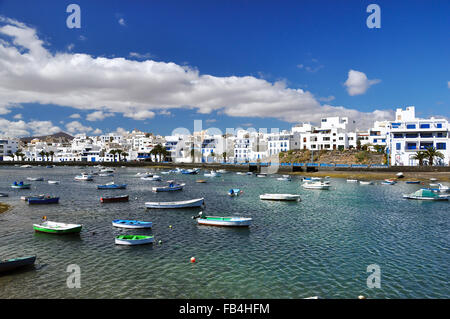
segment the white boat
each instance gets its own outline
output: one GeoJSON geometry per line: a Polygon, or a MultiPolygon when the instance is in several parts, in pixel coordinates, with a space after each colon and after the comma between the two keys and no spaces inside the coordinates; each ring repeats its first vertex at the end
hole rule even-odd
{"type": "Polygon", "coordinates": [[[27,180],[34,181],[42,181],[45,179],[42,177],[27,177],[27,180]]]}
{"type": "Polygon", "coordinates": [[[92,175],[84,173],[83,173],[80,175],[75,176],[75,180],[84,181],[93,181],[93,179],[92,175]]]}
{"type": "Polygon", "coordinates": [[[153,173],[149,172],[139,172],[134,176],[141,177],[152,177],[153,175],[153,173]]]}
{"type": "Polygon", "coordinates": [[[438,180],[437,178],[430,178],[430,181],[434,182],[438,180]]]}
{"type": "Polygon", "coordinates": [[[113,177],[114,175],[114,173],[101,173],[97,175],[100,177],[113,177]]]}
{"type": "Polygon", "coordinates": [[[120,235],[115,238],[115,243],[119,245],[139,245],[153,243],[154,239],[154,237],[153,236],[135,235],[120,235]]]}
{"type": "Polygon", "coordinates": [[[401,172],[400,172],[395,175],[399,178],[403,178],[404,176],[405,175],[401,172]]]}
{"type": "Polygon", "coordinates": [[[325,190],[329,190],[331,186],[329,182],[323,182],[317,181],[319,182],[307,182],[302,184],[302,187],[306,189],[314,189],[325,190]]]}
{"type": "Polygon", "coordinates": [[[291,177],[288,175],[284,175],[281,177],[277,178],[278,181],[291,181],[291,177]]]}
{"type": "Polygon", "coordinates": [[[224,169],[220,169],[216,171],[219,173],[223,173],[221,174],[225,173],[228,173],[228,171],[224,169]]]}
{"type": "Polygon", "coordinates": [[[146,202],[145,204],[146,208],[168,209],[177,208],[182,208],[199,207],[203,205],[204,203],[204,198],[200,198],[196,199],[182,201],[162,202],[146,202]]]}
{"type": "Polygon", "coordinates": [[[408,199],[421,200],[442,201],[447,201],[449,197],[444,196],[440,196],[432,191],[427,189],[421,189],[411,194],[404,194],[403,197],[404,198],[408,199]]]}
{"type": "Polygon", "coordinates": [[[442,193],[446,193],[450,191],[450,187],[442,184],[443,183],[438,183],[436,184],[430,184],[430,190],[434,191],[432,192],[442,193]]]}
{"type": "Polygon", "coordinates": [[[170,174],[172,172],[170,171],[161,171],[160,173],[164,175],[170,174]]]}
{"type": "Polygon", "coordinates": [[[347,183],[358,183],[358,180],[354,179],[347,179],[347,183]]]}
{"type": "Polygon", "coordinates": [[[294,194],[269,194],[268,193],[260,195],[260,199],[263,200],[267,200],[286,201],[300,201],[300,195],[294,194]]]}
{"type": "Polygon", "coordinates": [[[259,173],[255,176],[259,177],[263,177],[261,178],[266,177],[267,177],[267,174],[265,173],[259,173]]]}
{"type": "Polygon", "coordinates": [[[253,175],[253,173],[251,172],[246,172],[245,175],[253,175]]]}
{"type": "Polygon", "coordinates": [[[360,181],[360,183],[359,181],[360,185],[374,185],[374,182],[372,181],[360,181]]]}
{"type": "Polygon", "coordinates": [[[140,179],[148,181],[161,181],[161,177],[157,175],[154,175],[150,177],[141,177],[140,179]]]}
{"type": "Polygon", "coordinates": [[[243,172],[236,172],[236,175],[245,175],[245,173],[243,172]]]}
{"type": "Polygon", "coordinates": [[[231,217],[209,216],[202,216],[202,212],[200,212],[198,216],[193,217],[196,218],[199,225],[219,226],[238,227],[246,227],[250,226],[252,219],[252,218],[232,216],[231,217]]]}
{"type": "Polygon", "coordinates": [[[115,170],[111,168],[104,168],[99,171],[102,173],[114,173],[115,170]]]}
{"type": "Polygon", "coordinates": [[[22,168],[32,168],[32,166],[27,164],[25,165],[19,166],[22,168]]]}
{"type": "Polygon", "coordinates": [[[204,176],[209,177],[220,177],[221,175],[213,170],[212,169],[210,173],[205,173],[204,176]]]}
{"type": "Polygon", "coordinates": [[[60,184],[60,181],[54,180],[48,180],[48,184],[60,184]]]}
{"type": "Polygon", "coordinates": [[[311,181],[320,181],[323,179],[320,177],[311,177],[311,181]]]}
{"type": "Polygon", "coordinates": [[[157,192],[162,192],[175,191],[182,190],[185,185],[185,183],[181,183],[183,184],[170,184],[169,186],[153,187],[152,186],[152,191],[157,192]]]}

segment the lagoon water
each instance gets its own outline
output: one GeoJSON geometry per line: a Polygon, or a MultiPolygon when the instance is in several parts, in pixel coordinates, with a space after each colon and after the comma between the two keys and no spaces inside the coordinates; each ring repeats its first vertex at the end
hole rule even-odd
{"type": "Polygon", "coordinates": [[[35,268],[0,276],[0,298],[303,298],[316,295],[325,298],[356,298],[359,294],[371,298],[450,298],[449,276],[450,272],[449,202],[427,202],[402,199],[402,194],[412,192],[422,187],[401,182],[395,185],[361,185],[347,182],[343,179],[331,179],[332,190],[302,190],[300,178],[294,176],[291,182],[278,181],[272,176],[261,178],[230,173],[211,178],[200,175],[162,174],[163,180],[173,179],[187,183],[183,191],[170,193],[153,193],[150,187],[166,183],[145,181],[134,176],[143,168],[118,168],[115,177],[95,177],[94,182],[75,182],[73,177],[84,170],[74,167],[34,168],[0,167],[0,192],[9,192],[9,197],[0,200],[13,206],[12,210],[0,215],[0,259],[34,254],[38,256],[35,268]],[[145,201],[165,201],[191,199],[205,197],[204,214],[227,216],[232,215],[253,217],[253,225],[247,229],[198,226],[192,218],[200,209],[157,210],[144,208],[145,201]],[[48,220],[84,224],[80,235],[59,236],[34,232],[32,225],[39,222],[44,214],[48,220]],[[154,234],[157,244],[127,247],[114,245],[114,236],[125,234],[154,234]],[[153,221],[153,230],[125,230],[112,227],[111,221],[118,218],[153,221]],[[19,196],[44,193],[60,196],[60,204],[28,206],[19,196]],[[300,193],[302,201],[297,203],[261,201],[258,195],[266,193],[300,193]],[[368,289],[366,281],[369,274],[366,267],[375,263],[381,268],[381,288],[368,289]],[[81,288],[67,288],[66,281],[70,274],[66,271],[69,264],[78,264],[81,270],[81,288]],[[43,176],[44,182],[31,181],[32,190],[12,190],[9,184],[33,176],[43,176]],[[130,194],[130,202],[103,204],[99,202],[100,195],[130,194]],[[126,190],[97,190],[96,185],[112,181],[129,184],[126,190]],[[226,194],[230,188],[241,188],[245,193],[232,199],[226,194]],[[47,179],[62,181],[60,185],[48,185],[47,179]],[[195,183],[199,178],[209,180],[206,184],[195,183]],[[190,256],[196,256],[197,263],[190,263],[190,256]]]}

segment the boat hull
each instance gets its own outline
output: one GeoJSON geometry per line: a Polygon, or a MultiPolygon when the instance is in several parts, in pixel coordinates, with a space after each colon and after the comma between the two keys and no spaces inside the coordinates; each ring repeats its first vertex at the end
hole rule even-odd
{"type": "Polygon", "coordinates": [[[0,273],[11,271],[20,268],[33,265],[35,263],[36,257],[37,256],[26,256],[28,257],[24,257],[6,260],[4,261],[0,261],[0,273]]]}
{"type": "Polygon", "coordinates": [[[97,189],[126,189],[127,184],[124,184],[120,185],[99,185],[98,184],[97,189]]]}
{"type": "Polygon", "coordinates": [[[260,199],[263,200],[282,201],[300,201],[300,195],[288,194],[262,194],[264,195],[260,195],[260,199]]]}
{"type": "Polygon", "coordinates": [[[206,218],[201,218],[197,219],[198,224],[201,225],[213,226],[230,227],[247,227],[251,225],[252,218],[247,218],[225,217],[208,217],[206,218]]]}
{"type": "Polygon", "coordinates": [[[44,225],[34,224],[33,227],[36,232],[40,232],[54,234],[71,234],[80,233],[81,229],[82,229],[82,225],[75,225],[71,227],[66,227],[59,229],[58,229],[54,227],[44,225]]]}
{"type": "Polygon", "coordinates": [[[408,199],[415,200],[419,200],[436,201],[447,201],[450,200],[446,197],[434,197],[436,198],[430,197],[413,196],[409,195],[403,195],[403,198],[408,199]]]}
{"type": "Polygon", "coordinates": [[[56,198],[28,198],[27,200],[28,204],[55,204],[59,203],[59,197],[54,197],[56,198]]]}
{"type": "Polygon", "coordinates": [[[152,228],[152,222],[146,222],[127,220],[116,220],[112,222],[112,224],[114,227],[131,229],[145,229],[152,228]]]}
{"type": "Polygon", "coordinates": [[[101,203],[105,203],[120,202],[127,202],[129,201],[129,197],[127,194],[126,196],[110,197],[101,197],[100,200],[101,203]]]}
{"type": "MultiPolygon", "coordinates": [[[[141,236],[147,238],[137,239],[132,239],[120,238],[125,236],[119,236],[115,238],[115,244],[120,245],[129,245],[127,246],[138,245],[149,244],[153,243],[154,239],[154,237],[152,236],[141,236]]],[[[133,236],[128,236],[131,237],[133,236]]]]}
{"type": "Polygon", "coordinates": [[[146,202],[145,204],[146,208],[164,209],[183,208],[201,207],[204,203],[204,198],[201,198],[192,200],[188,201],[170,202],[146,202]]]}

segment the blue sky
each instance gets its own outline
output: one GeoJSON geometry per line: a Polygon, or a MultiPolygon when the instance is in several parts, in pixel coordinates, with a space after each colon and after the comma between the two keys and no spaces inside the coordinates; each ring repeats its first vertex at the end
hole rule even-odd
{"type": "MultiPolygon", "coordinates": [[[[121,57],[141,63],[147,60],[163,62],[165,66],[170,62],[202,75],[210,75],[218,79],[218,83],[207,83],[208,94],[214,94],[214,88],[221,90],[217,94],[222,96],[216,108],[194,94],[186,93],[186,105],[172,96],[163,99],[167,105],[158,109],[159,95],[164,96],[166,84],[153,90],[147,107],[143,96],[131,96],[136,83],[124,92],[132,106],[138,105],[131,113],[143,112],[141,116],[126,115],[123,105],[110,106],[110,101],[105,101],[102,108],[93,106],[93,100],[103,105],[100,97],[82,90],[71,92],[78,97],[86,93],[86,99],[71,103],[59,98],[52,92],[51,99],[37,91],[35,102],[28,93],[24,98],[0,98],[6,111],[0,112],[0,118],[10,122],[24,121],[17,132],[41,133],[46,125],[33,126],[32,121],[50,121],[52,126],[67,131],[67,124],[76,120],[82,126],[72,125],[72,132],[108,132],[120,127],[129,130],[136,128],[161,134],[170,134],[175,127],[185,127],[192,130],[194,119],[203,119],[205,127],[214,126],[220,128],[246,126],[287,129],[297,122],[315,120],[310,114],[328,116],[336,114],[335,107],[356,111],[352,113],[361,124],[376,118],[373,114],[374,110],[391,111],[398,107],[415,105],[418,117],[437,115],[449,117],[450,101],[450,18],[450,1],[193,1],[0,1],[0,15],[19,22],[36,31],[37,37],[45,42],[44,47],[53,55],[64,53],[71,55],[78,53],[109,59],[121,57]],[[287,95],[291,96],[290,90],[303,90],[284,104],[272,102],[266,105],[259,90],[250,98],[254,85],[250,83],[247,94],[240,91],[246,89],[245,77],[265,80],[269,86],[277,82],[283,83],[287,95]],[[372,84],[361,93],[351,96],[345,84],[351,70],[362,72],[372,84]],[[81,29],[66,28],[66,6],[76,2],[81,8],[81,29]],[[365,25],[368,14],[365,9],[372,2],[381,7],[381,29],[370,29],[365,25]],[[239,77],[238,82],[225,89],[216,86],[222,79],[232,79],[239,77]],[[111,115],[88,121],[86,117],[97,110],[111,115]],[[297,97],[301,106],[296,110],[293,104],[297,97]],[[248,101],[237,101],[244,94],[248,101]],[[79,114],[80,118],[69,118],[74,114],[79,114]]],[[[6,85],[13,92],[22,90],[19,80],[17,86],[6,85]]],[[[71,94],[67,88],[61,87],[60,95],[71,94]]],[[[109,92],[110,87],[100,87],[99,91],[109,92]]],[[[25,89],[36,93],[36,87],[25,89]]],[[[130,71],[130,66],[123,66],[123,70],[130,71]]]]}

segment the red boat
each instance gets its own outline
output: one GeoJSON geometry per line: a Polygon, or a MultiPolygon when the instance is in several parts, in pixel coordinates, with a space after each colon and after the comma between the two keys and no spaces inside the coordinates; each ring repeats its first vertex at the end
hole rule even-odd
{"type": "Polygon", "coordinates": [[[102,203],[119,202],[127,202],[129,199],[129,195],[125,195],[121,196],[117,196],[105,197],[101,197],[100,200],[102,203]]]}

